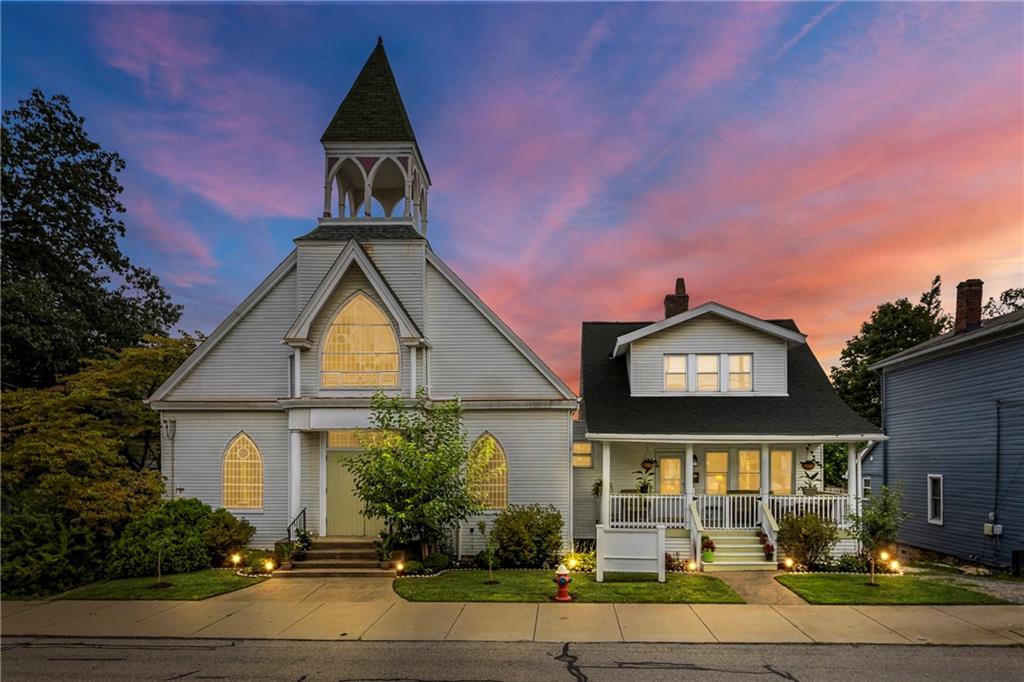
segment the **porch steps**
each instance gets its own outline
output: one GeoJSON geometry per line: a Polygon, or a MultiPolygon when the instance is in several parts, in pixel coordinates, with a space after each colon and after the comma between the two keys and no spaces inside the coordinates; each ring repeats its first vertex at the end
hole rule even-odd
{"type": "Polygon", "coordinates": [[[353,537],[325,537],[315,539],[311,547],[301,560],[294,560],[292,569],[280,569],[274,572],[274,577],[297,578],[393,578],[397,575],[392,562],[381,562],[377,559],[376,542],[373,538],[353,537]]]}
{"type": "Polygon", "coordinates": [[[708,572],[741,571],[761,570],[768,571],[776,570],[777,566],[776,562],[764,560],[762,546],[756,535],[755,531],[745,530],[729,530],[725,531],[708,531],[704,532],[715,542],[714,562],[708,563],[703,563],[703,571],[708,572]]]}

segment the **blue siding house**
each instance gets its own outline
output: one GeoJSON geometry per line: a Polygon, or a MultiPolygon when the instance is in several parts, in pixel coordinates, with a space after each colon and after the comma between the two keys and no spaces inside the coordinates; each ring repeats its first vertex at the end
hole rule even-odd
{"type": "Polygon", "coordinates": [[[995,567],[1010,565],[1013,550],[1024,550],[1024,309],[987,320],[981,320],[982,281],[974,279],[959,284],[954,330],[878,362],[872,368],[882,370],[882,425],[890,440],[876,444],[863,455],[862,484],[866,494],[884,485],[903,484],[905,511],[911,514],[898,535],[900,544],[995,567]]]}

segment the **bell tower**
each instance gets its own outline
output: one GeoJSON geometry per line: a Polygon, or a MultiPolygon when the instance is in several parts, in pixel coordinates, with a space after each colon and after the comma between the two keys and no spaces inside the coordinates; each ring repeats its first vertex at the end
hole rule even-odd
{"type": "Polygon", "coordinates": [[[427,226],[427,202],[430,180],[384,47],[382,38],[378,37],[377,44],[321,137],[326,159],[322,224],[383,224],[410,225],[425,237],[427,226]]]}

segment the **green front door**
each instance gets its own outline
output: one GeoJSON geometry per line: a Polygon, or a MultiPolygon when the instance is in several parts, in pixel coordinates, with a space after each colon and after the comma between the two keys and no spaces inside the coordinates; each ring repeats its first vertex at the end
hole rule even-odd
{"type": "Polygon", "coordinates": [[[383,523],[379,519],[373,518],[367,519],[361,513],[361,504],[354,494],[354,479],[350,471],[343,465],[343,460],[356,454],[351,452],[332,452],[327,452],[327,516],[326,520],[327,534],[331,536],[376,536],[383,527],[383,523]]]}

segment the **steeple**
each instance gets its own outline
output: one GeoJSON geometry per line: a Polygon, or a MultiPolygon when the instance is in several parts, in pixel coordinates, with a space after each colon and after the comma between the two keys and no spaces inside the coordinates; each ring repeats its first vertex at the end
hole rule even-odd
{"type": "Polygon", "coordinates": [[[410,224],[422,234],[426,232],[426,202],[430,182],[415,136],[384,47],[382,38],[378,37],[377,43],[321,137],[326,157],[323,222],[345,222],[410,224]],[[336,189],[337,201],[333,201],[336,189]]]}

